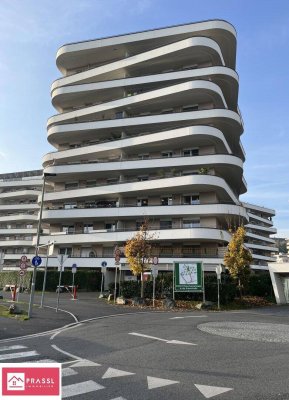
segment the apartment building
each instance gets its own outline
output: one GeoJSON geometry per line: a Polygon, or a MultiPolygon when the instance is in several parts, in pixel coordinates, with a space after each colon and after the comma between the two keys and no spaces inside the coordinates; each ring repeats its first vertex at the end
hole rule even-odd
{"type": "Polygon", "coordinates": [[[26,255],[30,259],[35,254],[35,250],[33,246],[33,237],[37,232],[37,222],[39,209],[38,198],[41,192],[42,182],[42,170],[30,171],[2,174],[0,176],[0,253],[4,268],[14,268],[19,265],[21,255],[26,255]]]}
{"type": "MultiPolygon", "coordinates": [[[[260,268],[260,250],[266,240],[262,234],[261,221],[254,217],[256,209],[250,204],[251,218],[238,198],[248,190],[243,174],[245,155],[240,139],[243,132],[243,122],[238,106],[238,75],[235,70],[236,56],[236,32],[232,25],[224,21],[217,20],[176,26],[64,45],[57,52],[56,63],[63,76],[52,83],[51,96],[57,114],[49,118],[47,126],[48,140],[56,149],[43,157],[44,172],[53,175],[47,179],[54,189],[44,196],[43,222],[50,225],[50,240],[54,240],[54,258],[49,262],[52,267],[57,265],[56,255],[69,254],[65,267],[76,263],[78,267],[95,268],[106,262],[108,274],[112,275],[115,267],[114,252],[116,244],[122,250],[127,239],[133,236],[145,219],[149,220],[151,231],[154,235],[154,253],[159,259],[159,269],[171,270],[173,261],[203,261],[206,271],[214,271],[216,266],[222,262],[227,243],[230,239],[229,229],[235,221],[247,225],[252,249],[256,255],[253,267],[260,268]]],[[[122,253],[121,264],[123,271],[129,269],[122,253]]],[[[47,238],[41,237],[41,243],[47,243],[47,238]]]]}
{"type": "Polygon", "coordinates": [[[268,263],[276,262],[274,256],[278,251],[278,247],[276,247],[275,239],[270,236],[275,233],[276,235],[277,231],[273,224],[272,218],[275,216],[275,211],[271,209],[247,203],[243,203],[249,218],[249,222],[245,225],[246,231],[246,245],[251,250],[253,261],[251,268],[255,270],[268,270],[268,263]]]}

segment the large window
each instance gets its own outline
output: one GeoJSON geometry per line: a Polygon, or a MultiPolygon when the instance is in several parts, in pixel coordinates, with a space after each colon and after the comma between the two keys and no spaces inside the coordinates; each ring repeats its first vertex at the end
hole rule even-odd
{"type": "Polygon", "coordinates": [[[63,226],[62,227],[62,232],[65,232],[67,234],[73,234],[75,232],[75,228],[74,225],[65,225],[63,226]]]}
{"type": "Polygon", "coordinates": [[[59,254],[62,255],[66,255],[71,256],[72,254],[72,248],[70,247],[64,247],[59,249],[59,254]]]}
{"type": "Polygon", "coordinates": [[[183,228],[189,228],[200,227],[200,220],[199,218],[195,218],[193,219],[183,220],[183,228]]]}
{"type": "Polygon", "coordinates": [[[183,150],[183,156],[198,156],[199,154],[199,149],[197,148],[193,148],[191,149],[187,149],[183,150]]]}
{"type": "Polygon", "coordinates": [[[78,182],[67,182],[69,183],[65,183],[65,190],[69,190],[73,189],[78,188],[79,185],[78,182]]]}
{"type": "Polygon", "coordinates": [[[91,233],[89,232],[93,231],[93,224],[85,224],[83,230],[84,228],[83,232],[86,233],[91,233]]]}
{"type": "Polygon", "coordinates": [[[148,206],[148,200],[147,198],[145,199],[138,199],[137,202],[137,206],[148,206]]]}
{"type": "Polygon", "coordinates": [[[169,197],[165,197],[161,198],[161,205],[172,205],[173,201],[171,196],[167,196],[169,197]]]}
{"type": "Polygon", "coordinates": [[[200,204],[199,194],[192,194],[194,195],[190,195],[184,196],[183,200],[185,205],[193,205],[200,204]]]}
{"type": "Polygon", "coordinates": [[[160,221],[160,229],[171,229],[172,227],[172,221],[168,220],[164,220],[166,221],[160,221]]]}

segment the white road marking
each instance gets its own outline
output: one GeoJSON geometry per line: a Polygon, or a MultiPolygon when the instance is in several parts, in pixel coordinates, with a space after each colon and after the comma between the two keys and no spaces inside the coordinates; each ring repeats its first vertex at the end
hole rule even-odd
{"type": "MultiPolygon", "coordinates": [[[[74,319],[76,323],[79,323],[79,320],[77,318],[73,313],[66,310],[65,310],[58,308],[58,311],[64,312],[72,316],[73,320],[74,319]]],[[[49,306],[45,306],[43,307],[48,308],[56,310],[56,308],[54,307],[49,306]]]]}
{"type": "Polygon", "coordinates": [[[87,367],[100,366],[102,365],[88,360],[82,360],[77,362],[74,364],[70,366],[74,368],[77,367],[87,367]]]}
{"type": "Polygon", "coordinates": [[[83,359],[79,357],[67,352],[63,350],[62,350],[55,345],[51,345],[51,347],[55,349],[56,351],[61,352],[61,353],[66,355],[76,360],[83,361],[83,359]]]}
{"type": "Polygon", "coordinates": [[[117,397],[119,398],[110,399],[113,400],[128,400],[122,397],[117,397]]]}
{"type": "Polygon", "coordinates": [[[198,345],[196,344],[182,341],[174,340],[169,340],[156,337],[148,335],[138,333],[134,332],[130,333],[129,334],[129,335],[140,336],[138,337],[143,337],[160,341],[162,341],[168,344],[175,344],[192,345],[198,345]]]}
{"type": "Polygon", "coordinates": [[[203,394],[206,399],[210,398],[226,392],[229,391],[234,390],[231,388],[219,387],[204,385],[199,385],[195,384],[196,388],[203,394]]]}
{"type": "Polygon", "coordinates": [[[76,371],[71,368],[66,368],[62,369],[62,377],[64,377],[76,375],[79,374],[76,371]]]}
{"type": "Polygon", "coordinates": [[[153,389],[170,385],[180,383],[179,381],[174,381],[166,379],[159,378],[147,376],[148,390],[153,389]]]}
{"type": "Polygon", "coordinates": [[[83,395],[83,394],[95,391],[106,388],[102,386],[91,380],[90,380],[88,381],[87,381],[75,384],[63,386],[62,389],[62,398],[70,397],[79,395],[83,395]]]}
{"type": "Polygon", "coordinates": [[[171,320],[179,319],[192,318],[205,318],[208,316],[206,315],[196,315],[192,316],[186,316],[176,317],[168,318],[171,320]]]}
{"type": "Polygon", "coordinates": [[[43,359],[34,361],[36,363],[57,363],[57,361],[50,359],[43,359]]]}
{"type": "Polygon", "coordinates": [[[0,351],[4,351],[17,350],[27,348],[26,346],[18,345],[13,345],[11,346],[6,346],[0,347],[0,351]]]}
{"type": "Polygon", "coordinates": [[[0,361],[5,360],[21,358],[32,357],[39,355],[40,354],[35,351],[26,351],[28,352],[11,353],[0,355],[0,361]]]}
{"type": "Polygon", "coordinates": [[[135,375],[135,373],[133,373],[125,371],[112,368],[108,368],[104,375],[103,374],[102,379],[105,379],[117,377],[121,377],[131,375],[135,375]]]}

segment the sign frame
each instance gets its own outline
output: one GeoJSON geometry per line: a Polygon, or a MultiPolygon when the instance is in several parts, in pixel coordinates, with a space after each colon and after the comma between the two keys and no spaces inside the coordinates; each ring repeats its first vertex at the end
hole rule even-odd
{"type": "Polygon", "coordinates": [[[204,292],[204,276],[203,263],[200,261],[189,261],[187,262],[174,262],[174,283],[173,281],[174,292],[186,292],[197,293],[204,292]],[[185,281],[187,283],[182,283],[185,281]]]}

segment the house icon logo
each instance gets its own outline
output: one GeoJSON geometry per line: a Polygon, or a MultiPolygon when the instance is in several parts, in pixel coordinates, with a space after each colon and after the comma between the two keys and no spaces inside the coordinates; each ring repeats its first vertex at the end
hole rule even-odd
{"type": "Polygon", "coordinates": [[[21,390],[25,390],[25,374],[23,373],[7,373],[7,390],[11,391],[13,390],[17,391],[21,390]]]}

